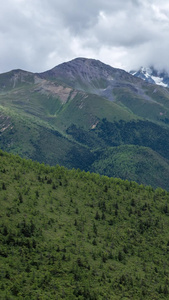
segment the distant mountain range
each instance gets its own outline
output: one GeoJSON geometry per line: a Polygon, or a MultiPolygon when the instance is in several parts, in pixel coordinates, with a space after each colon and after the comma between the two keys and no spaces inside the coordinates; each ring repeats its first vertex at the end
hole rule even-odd
{"type": "Polygon", "coordinates": [[[25,158],[29,158],[52,165],[60,164],[69,168],[77,168],[102,174],[136,181],[145,184],[150,184],[154,187],[160,186],[168,189],[169,167],[169,89],[165,86],[155,85],[129,73],[123,70],[114,68],[97,60],[82,58],[78,58],[59,65],[48,71],[41,73],[33,73],[21,70],[14,70],[0,75],[0,149],[17,154],[25,158]]]}
{"type": "Polygon", "coordinates": [[[169,87],[169,75],[167,71],[163,70],[164,71],[159,71],[155,69],[155,68],[151,66],[152,67],[142,67],[138,70],[137,71],[135,70],[130,71],[130,75],[131,74],[148,82],[154,84],[160,85],[164,87],[169,87]]]}

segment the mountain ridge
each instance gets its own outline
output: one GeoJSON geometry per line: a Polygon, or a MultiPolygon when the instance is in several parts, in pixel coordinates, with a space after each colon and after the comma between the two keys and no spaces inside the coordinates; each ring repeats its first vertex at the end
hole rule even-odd
{"type": "Polygon", "coordinates": [[[119,78],[125,84],[128,79],[130,82],[134,83],[137,81],[131,77],[129,73],[123,70],[109,66],[109,65],[105,64],[98,60],[82,58],[77,58],[65,63],[61,64],[55,67],[48,71],[38,74],[43,78],[49,78],[53,79],[57,78],[62,81],[76,89],[93,93],[107,98],[112,101],[113,97],[111,94],[111,89],[118,86],[118,82],[119,78]]]}
{"type": "MultiPolygon", "coordinates": [[[[124,145],[132,145],[130,152],[136,153],[134,146],[147,147],[154,151],[154,157],[158,157],[158,169],[151,159],[152,168],[151,173],[157,173],[160,167],[159,177],[163,177],[162,182],[158,177],[154,183],[154,187],[158,181],[163,188],[168,188],[165,178],[165,174],[163,166],[165,160],[165,167],[167,173],[168,156],[167,152],[169,128],[169,90],[161,86],[151,84],[120,69],[113,68],[97,60],[81,58],[77,58],[69,62],[61,64],[48,71],[41,73],[33,73],[20,70],[14,70],[0,75],[0,148],[6,151],[19,154],[23,157],[54,165],[58,163],[69,168],[75,167],[89,171],[94,169],[98,173],[102,168],[106,159],[102,152],[109,153],[109,147],[116,147],[124,145]],[[97,160],[97,166],[93,165],[97,160]]],[[[148,149],[137,154],[138,161],[147,156],[148,149]]],[[[153,181],[148,174],[147,184],[153,181]]],[[[136,173],[132,174],[132,181],[137,178],[136,173]]],[[[114,152],[120,150],[114,148],[114,152]]],[[[115,164],[119,163],[112,159],[115,164]]]]}

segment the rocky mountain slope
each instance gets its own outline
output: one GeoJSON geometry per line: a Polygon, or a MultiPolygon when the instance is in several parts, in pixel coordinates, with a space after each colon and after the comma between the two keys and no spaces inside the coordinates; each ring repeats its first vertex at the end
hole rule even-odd
{"type": "Polygon", "coordinates": [[[138,70],[136,71],[134,70],[130,71],[130,74],[134,75],[134,76],[142,79],[150,83],[151,83],[163,86],[164,87],[169,87],[169,75],[167,71],[163,70],[164,71],[159,71],[155,69],[155,68],[151,66],[152,67],[142,67],[138,70]]]}
{"type": "Polygon", "coordinates": [[[67,63],[64,63],[46,72],[40,74],[41,78],[51,79],[55,81],[56,79],[61,81],[78,90],[79,90],[96,94],[100,96],[104,96],[110,100],[114,100],[112,92],[112,89],[118,87],[120,81],[120,85],[125,87],[128,83],[135,84],[139,82],[132,77],[128,73],[123,70],[113,68],[97,60],[82,58],[78,58],[67,63]]]}

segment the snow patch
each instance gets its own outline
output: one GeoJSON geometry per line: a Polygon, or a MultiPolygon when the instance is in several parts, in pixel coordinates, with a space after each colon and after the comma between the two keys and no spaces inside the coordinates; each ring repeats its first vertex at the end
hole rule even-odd
{"type": "MultiPolygon", "coordinates": [[[[164,75],[163,77],[164,72],[160,74],[160,72],[159,72],[152,67],[142,67],[137,71],[134,70],[130,72],[133,76],[139,77],[146,81],[150,82],[151,83],[165,87],[169,87],[169,85],[166,83],[164,83],[164,75]]],[[[165,82],[166,80],[166,76],[168,75],[165,71],[165,82]]]]}
{"type": "Polygon", "coordinates": [[[165,87],[169,86],[167,84],[163,83],[163,78],[154,76],[151,76],[151,77],[157,85],[161,85],[161,86],[165,87]]]}

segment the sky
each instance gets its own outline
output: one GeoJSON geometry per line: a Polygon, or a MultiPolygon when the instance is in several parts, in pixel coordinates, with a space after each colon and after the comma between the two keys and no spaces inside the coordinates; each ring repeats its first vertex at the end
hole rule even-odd
{"type": "Polygon", "coordinates": [[[98,59],[105,63],[128,71],[132,69],[136,69],[142,66],[153,66],[161,70],[165,69],[169,71],[169,0],[77,0],[6,0],[1,2],[0,15],[0,73],[6,72],[15,69],[21,69],[33,72],[42,72],[50,69],[59,64],[73,59],[77,57],[82,57],[98,59]]]}

